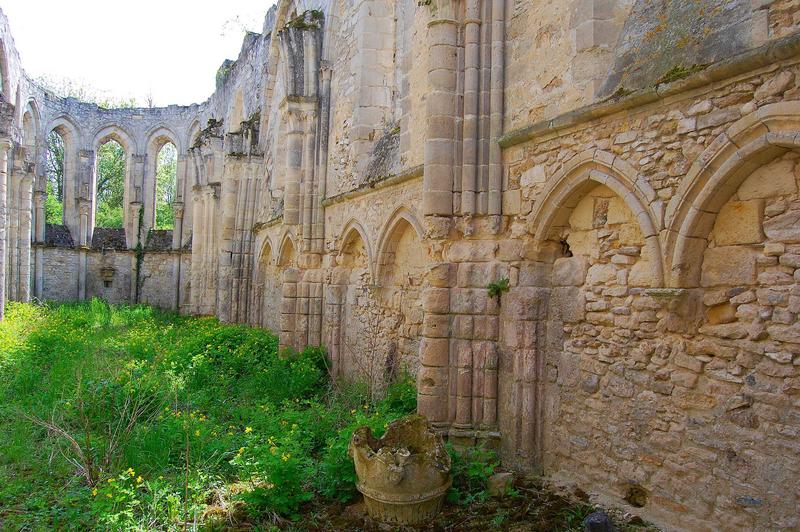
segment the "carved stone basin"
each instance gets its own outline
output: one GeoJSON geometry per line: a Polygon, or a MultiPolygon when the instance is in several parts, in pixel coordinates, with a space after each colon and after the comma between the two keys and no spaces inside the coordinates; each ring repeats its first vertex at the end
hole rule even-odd
{"type": "Polygon", "coordinates": [[[452,482],[450,473],[451,461],[443,443],[442,437],[431,429],[423,416],[411,415],[390,423],[384,436],[379,439],[374,438],[369,427],[361,427],[354,432],[349,448],[349,455],[353,458],[358,479],[357,489],[364,495],[367,512],[373,518],[380,521],[399,524],[416,524],[433,518],[439,512],[444,497],[452,482]]]}

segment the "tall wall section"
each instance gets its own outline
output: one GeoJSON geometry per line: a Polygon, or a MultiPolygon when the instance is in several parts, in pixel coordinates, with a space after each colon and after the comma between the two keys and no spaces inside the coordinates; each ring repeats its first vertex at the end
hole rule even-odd
{"type": "Polygon", "coordinates": [[[202,105],[156,109],[108,110],[47,94],[24,76],[5,18],[0,19],[2,86],[0,117],[0,250],[3,299],[84,299],[97,296],[114,301],[137,301],[275,330],[283,347],[325,346],[338,377],[365,379],[378,389],[405,370],[417,377],[419,410],[456,444],[493,444],[508,465],[576,486],[670,528],[695,530],[790,529],[798,527],[800,402],[800,52],[800,6],[795,0],[559,0],[282,0],[266,14],[262,34],[247,34],[239,57],[219,68],[216,92],[202,105]],[[117,232],[94,228],[94,153],[109,137],[121,143],[127,155],[125,229],[117,232]],[[43,224],[43,138],[55,128],[68,144],[64,224],[43,224]],[[153,232],[155,153],[168,140],[179,148],[176,226],[172,233],[153,232]]]}

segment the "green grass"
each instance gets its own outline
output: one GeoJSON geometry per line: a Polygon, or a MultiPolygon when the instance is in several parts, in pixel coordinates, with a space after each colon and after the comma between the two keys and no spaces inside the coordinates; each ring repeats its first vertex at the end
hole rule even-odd
{"type": "Polygon", "coordinates": [[[90,303],[53,306],[10,304],[0,330],[0,529],[23,530],[79,529],[164,530],[218,528],[237,521],[260,526],[297,517],[310,499],[348,501],[355,495],[355,474],[346,450],[353,428],[367,423],[380,433],[388,422],[415,409],[416,391],[407,379],[391,387],[383,400],[369,400],[363,387],[335,385],[328,380],[324,352],[310,348],[301,353],[278,353],[277,337],[266,331],[219,323],[216,319],[182,317],[145,307],[110,306],[94,300],[90,303]]]}

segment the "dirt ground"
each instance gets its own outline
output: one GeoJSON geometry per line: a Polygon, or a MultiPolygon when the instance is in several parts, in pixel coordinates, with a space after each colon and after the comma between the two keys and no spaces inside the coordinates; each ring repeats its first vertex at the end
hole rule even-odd
{"type": "MultiPolygon", "coordinates": [[[[511,494],[500,498],[479,499],[468,504],[456,504],[445,502],[441,512],[433,522],[413,527],[401,527],[375,522],[366,515],[363,502],[358,502],[347,505],[326,505],[315,503],[309,505],[300,521],[276,523],[275,529],[320,532],[336,530],[373,532],[400,531],[483,531],[496,530],[520,532],[583,531],[583,519],[590,513],[602,509],[591,504],[587,495],[579,491],[567,494],[554,492],[535,479],[516,479],[511,494]]],[[[621,532],[654,532],[660,529],[646,523],[640,517],[617,511],[605,510],[611,517],[616,529],[621,532]]]]}

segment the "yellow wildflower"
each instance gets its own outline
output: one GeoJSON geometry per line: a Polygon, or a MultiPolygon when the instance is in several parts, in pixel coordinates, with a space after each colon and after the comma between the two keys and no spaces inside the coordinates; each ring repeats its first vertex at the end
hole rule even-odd
{"type": "Polygon", "coordinates": [[[278,450],[277,447],[273,446],[270,449],[271,454],[275,455],[276,454],[278,450]]]}
{"type": "Polygon", "coordinates": [[[285,453],[281,457],[283,461],[287,461],[291,458],[291,454],[285,453]]]}
{"type": "Polygon", "coordinates": [[[92,491],[92,495],[97,497],[98,491],[95,487],[92,491]]]}
{"type": "Polygon", "coordinates": [[[143,478],[140,476],[138,476],[136,480],[137,484],[141,484],[143,482],[143,478]]]}
{"type": "Polygon", "coordinates": [[[110,493],[108,493],[106,494],[107,498],[112,498],[112,494],[110,493]]]}
{"type": "Polygon", "coordinates": [[[135,471],[133,470],[134,469],[129,467],[126,472],[127,472],[130,476],[132,479],[135,475],[135,471]]]}
{"type": "Polygon", "coordinates": [[[242,455],[241,454],[246,450],[244,449],[246,448],[242,447],[238,450],[238,454],[242,455]]]}
{"type": "Polygon", "coordinates": [[[115,481],[115,479],[113,478],[109,478],[107,482],[110,483],[116,482],[115,481]]]}
{"type": "Polygon", "coordinates": [[[195,436],[199,437],[200,435],[200,430],[196,430],[195,432],[195,436]]]}
{"type": "Polygon", "coordinates": [[[244,432],[247,433],[251,433],[253,430],[250,426],[246,427],[244,432]]]}

